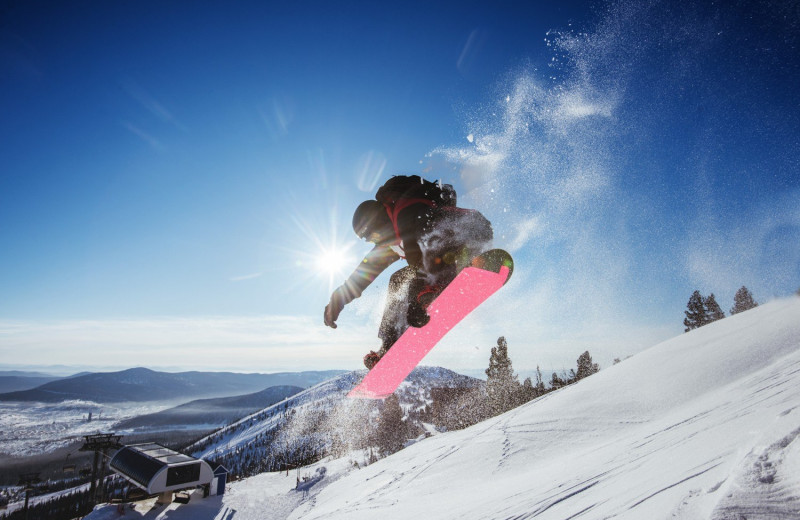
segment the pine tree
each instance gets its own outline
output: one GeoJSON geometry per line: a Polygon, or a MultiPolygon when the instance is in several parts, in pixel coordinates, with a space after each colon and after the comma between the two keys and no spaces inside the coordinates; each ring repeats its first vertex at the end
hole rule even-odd
{"type": "Polygon", "coordinates": [[[687,309],[689,310],[684,311],[686,317],[683,322],[686,328],[685,332],[701,327],[709,323],[707,312],[704,303],[704,299],[699,291],[695,290],[691,296],[687,304],[687,309]]]}
{"type": "Polygon", "coordinates": [[[527,377],[524,381],[522,387],[522,391],[524,403],[537,398],[536,390],[534,386],[530,377],[527,377]]]}
{"type": "Polygon", "coordinates": [[[567,384],[566,380],[559,377],[556,372],[552,372],[550,385],[552,390],[556,390],[564,386],[567,384]]]}
{"type": "Polygon", "coordinates": [[[513,373],[512,363],[508,356],[507,345],[505,338],[500,336],[497,341],[497,347],[492,347],[489,366],[485,372],[487,376],[487,383],[486,387],[489,407],[493,415],[498,415],[515,407],[518,403],[521,388],[517,376],[513,373]]]}
{"type": "Polygon", "coordinates": [[[577,371],[575,377],[576,381],[598,372],[600,369],[598,364],[593,362],[592,358],[588,351],[586,351],[577,358],[577,371]]]}
{"type": "Polygon", "coordinates": [[[725,317],[724,313],[716,301],[713,293],[711,293],[710,296],[704,299],[704,305],[706,309],[706,315],[708,318],[708,323],[712,322],[717,321],[725,317]]]}
{"type": "Polygon", "coordinates": [[[380,421],[376,433],[378,446],[382,455],[385,456],[398,451],[402,449],[405,438],[405,424],[403,421],[403,411],[399,403],[399,399],[396,394],[392,394],[384,401],[380,416],[380,421]]]}
{"type": "Polygon", "coordinates": [[[536,371],[535,389],[538,396],[544,395],[546,392],[545,386],[540,368],[537,364],[536,371]]]}
{"type": "Polygon", "coordinates": [[[736,293],[734,297],[734,305],[730,310],[730,314],[733,315],[757,307],[758,303],[754,299],[749,290],[743,285],[736,293]]]}

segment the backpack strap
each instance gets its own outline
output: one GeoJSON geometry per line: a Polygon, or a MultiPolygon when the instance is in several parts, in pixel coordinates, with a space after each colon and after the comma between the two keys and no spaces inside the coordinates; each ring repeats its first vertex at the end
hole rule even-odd
{"type": "MultiPolygon", "coordinates": [[[[402,239],[400,233],[398,221],[398,217],[401,211],[415,204],[423,204],[433,208],[437,207],[436,203],[429,199],[421,198],[400,198],[392,204],[385,202],[384,206],[392,223],[395,234],[397,240],[397,244],[402,252],[402,239]]],[[[401,254],[402,259],[406,257],[401,254]]]]}

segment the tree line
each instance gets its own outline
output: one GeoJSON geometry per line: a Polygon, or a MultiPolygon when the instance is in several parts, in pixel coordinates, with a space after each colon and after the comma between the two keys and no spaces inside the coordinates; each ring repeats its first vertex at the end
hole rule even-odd
{"type": "MultiPolygon", "coordinates": [[[[726,317],[719,305],[713,293],[706,297],[701,294],[699,290],[695,290],[689,299],[683,323],[685,327],[685,333],[726,317]]],[[[750,291],[743,285],[736,293],[734,297],[734,304],[729,313],[733,315],[757,307],[758,305],[750,291]]]]}
{"type": "Polygon", "coordinates": [[[465,428],[492,417],[499,415],[548,393],[577,382],[599,371],[599,365],[593,362],[590,352],[586,351],[578,357],[576,368],[560,374],[554,372],[547,385],[538,366],[534,378],[528,377],[520,384],[518,375],[514,371],[512,361],[508,353],[508,345],[504,336],[497,339],[497,346],[492,348],[488,368],[486,369],[487,379],[485,386],[465,389],[436,389],[432,392],[433,402],[420,416],[423,421],[432,423],[441,428],[452,430],[465,428]]]}

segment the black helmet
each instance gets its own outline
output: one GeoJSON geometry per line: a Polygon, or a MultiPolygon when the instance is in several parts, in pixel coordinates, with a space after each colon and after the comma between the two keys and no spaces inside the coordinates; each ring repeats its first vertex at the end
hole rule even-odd
{"type": "Polygon", "coordinates": [[[368,200],[361,203],[354,212],[352,223],[354,231],[360,238],[375,242],[374,234],[384,235],[392,228],[391,221],[385,208],[381,203],[376,200],[368,200]]]}

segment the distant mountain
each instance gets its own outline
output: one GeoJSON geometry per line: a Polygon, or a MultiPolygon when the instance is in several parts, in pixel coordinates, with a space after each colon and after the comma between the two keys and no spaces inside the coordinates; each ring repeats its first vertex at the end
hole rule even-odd
{"type": "Polygon", "coordinates": [[[304,390],[297,386],[274,386],[255,393],[233,397],[195,400],[166,410],[129,419],[115,425],[115,430],[143,429],[154,430],[160,428],[174,429],[207,425],[212,428],[217,428],[279,402],[304,390]]]}
{"type": "Polygon", "coordinates": [[[54,374],[37,371],[13,370],[0,370],[0,377],[12,376],[31,377],[36,377],[51,378],[55,379],[61,377],[54,374]]]}
{"type": "Polygon", "coordinates": [[[92,374],[94,372],[84,371],[82,372],[76,373],[71,375],[63,376],[63,378],[70,378],[75,377],[92,374]]]}
{"type": "MultiPolygon", "coordinates": [[[[12,392],[32,389],[52,381],[60,379],[60,377],[44,375],[21,375],[13,374],[14,370],[7,372],[0,372],[0,392],[12,392]]],[[[24,371],[19,374],[26,374],[24,371]]]]}
{"type": "Polygon", "coordinates": [[[256,392],[271,386],[290,386],[309,387],[340,374],[345,371],[315,371],[291,373],[260,374],[256,373],[248,374],[225,372],[189,372],[173,373],[159,372],[140,367],[116,372],[94,373],[56,380],[29,390],[10,392],[0,394],[0,401],[18,401],[59,402],[67,400],[89,400],[102,403],[164,401],[233,396],[256,392]]]}
{"type": "Polygon", "coordinates": [[[10,365],[0,365],[0,375],[15,375],[53,377],[63,377],[78,375],[79,368],[77,367],[62,365],[20,365],[16,366],[10,365]]]}

